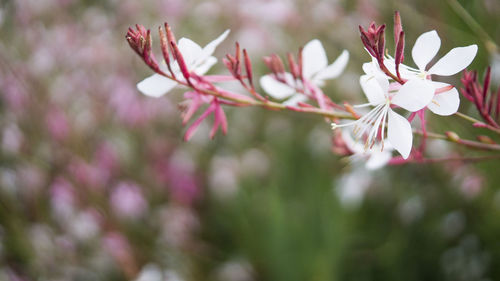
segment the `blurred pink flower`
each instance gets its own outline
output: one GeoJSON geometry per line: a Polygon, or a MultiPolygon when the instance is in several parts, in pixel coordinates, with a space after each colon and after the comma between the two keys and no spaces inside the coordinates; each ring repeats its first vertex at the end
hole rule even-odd
{"type": "Polygon", "coordinates": [[[106,81],[106,88],[109,88],[109,103],[111,108],[115,110],[116,114],[120,121],[132,127],[141,126],[146,124],[157,116],[162,112],[167,112],[172,110],[167,99],[162,100],[156,100],[152,101],[138,96],[135,87],[131,85],[129,79],[122,77],[115,77],[106,81]]]}
{"type": "Polygon", "coordinates": [[[24,141],[24,137],[22,132],[19,128],[16,123],[12,123],[3,128],[2,135],[2,151],[10,153],[15,154],[19,153],[20,150],[24,141]]]}
{"type": "Polygon", "coordinates": [[[33,164],[27,164],[16,168],[17,176],[19,180],[19,189],[23,194],[29,198],[36,197],[38,192],[41,191],[45,183],[47,176],[44,170],[33,164]]]}
{"type": "Polygon", "coordinates": [[[273,24],[285,24],[289,20],[293,19],[297,14],[294,7],[292,2],[287,0],[259,0],[255,1],[243,1],[238,5],[240,12],[244,18],[247,18],[256,22],[267,22],[273,24]]]}
{"type": "Polygon", "coordinates": [[[75,207],[76,201],[76,195],[74,190],[72,184],[63,178],[60,177],[55,179],[50,188],[50,197],[52,208],[56,216],[61,217],[65,217],[73,213],[75,207]]]}
{"type": "Polygon", "coordinates": [[[85,187],[92,189],[102,189],[109,178],[109,173],[99,167],[90,164],[80,159],[76,159],[69,166],[69,170],[72,175],[77,183],[85,187]]]}
{"type": "Polygon", "coordinates": [[[130,182],[121,182],[113,188],[111,193],[110,200],[111,206],[113,210],[118,216],[126,218],[137,218],[143,215],[147,208],[147,203],[142,194],[139,186],[134,183],[130,182]]]}
{"type": "Polygon", "coordinates": [[[48,131],[53,139],[56,141],[61,141],[67,138],[70,132],[70,128],[66,116],[62,110],[56,107],[52,107],[48,112],[45,119],[46,124],[48,131]]]}
{"type": "Polygon", "coordinates": [[[181,18],[185,13],[188,7],[187,5],[188,1],[182,0],[163,0],[165,1],[161,1],[159,7],[162,12],[169,18],[176,19],[181,18]]]}
{"type": "Polygon", "coordinates": [[[156,164],[156,169],[157,175],[161,181],[165,183],[167,187],[172,200],[178,202],[190,205],[199,198],[201,192],[196,181],[195,177],[190,169],[178,164],[173,161],[168,162],[166,161],[162,161],[156,164]]]}
{"type": "Polygon", "coordinates": [[[193,239],[192,235],[194,230],[198,227],[200,223],[197,217],[191,208],[187,208],[182,206],[175,205],[171,205],[166,208],[161,210],[159,215],[162,222],[162,231],[163,237],[167,243],[175,247],[182,247],[187,245],[193,239]]]}
{"type": "Polygon", "coordinates": [[[129,277],[134,276],[138,271],[138,269],[132,254],[133,252],[129,242],[121,233],[117,232],[108,232],[103,238],[102,242],[103,246],[116,261],[129,277]]]}
{"type": "Polygon", "coordinates": [[[107,174],[107,177],[111,178],[117,170],[119,165],[119,161],[117,153],[114,147],[110,143],[106,142],[101,142],[103,143],[99,144],[96,150],[93,161],[94,165],[98,167],[101,171],[103,173],[107,174]]]}
{"type": "Polygon", "coordinates": [[[471,199],[477,197],[482,190],[483,189],[484,179],[483,177],[473,171],[468,171],[468,173],[464,173],[464,177],[460,186],[461,190],[466,197],[471,199]]]}
{"type": "Polygon", "coordinates": [[[28,98],[28,94],[22,84],[19,77],[17,79],[13,74],[0,78],[1,82],[2,92],[3,93],[2,98],[5,102],[9,110],[15,112],[19,112],[23,110],[26,106],[29,100],[28,98]]]}

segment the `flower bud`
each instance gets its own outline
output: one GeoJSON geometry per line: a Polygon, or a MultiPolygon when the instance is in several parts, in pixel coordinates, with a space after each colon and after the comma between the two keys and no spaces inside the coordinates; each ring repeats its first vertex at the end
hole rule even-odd
{"type": "Polygon", "coordinates": [[[460,137],[456,133],[451,131],[447,131],[445,134],[449,140],[453,141],[454,142],[458,142],[460,141],[460,137]]]}

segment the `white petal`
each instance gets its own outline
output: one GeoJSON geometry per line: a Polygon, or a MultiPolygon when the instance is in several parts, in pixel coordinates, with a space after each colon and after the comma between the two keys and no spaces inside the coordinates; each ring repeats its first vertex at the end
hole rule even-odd
{"type": "Polygon", "coordinates": [[[184,60],[189,68],[193,67],[194,65],[199,59],[202,55],[202,48],[196,43],[190,39],[186,38],[181,38],[178,42],[178,46],[180,51],[183,56],[184,60]]]}
{"type": "Polygon", "coordinates": [[[265,75],[260,78],[260,84],[264,91],[274,98],[279,99],[283,99],[289,97],[295,93],[295,89],[285,84],[280,82],[275,79],[270,75],[265,75]]]}
{"type": "Polygon", "coordinates": [[[372,170],[378,169],[384,166],[389,162],[392,157],[392,153],[391,152],[387,150],[381,151],[377,149],[373,148],[370,158],[368,160],[365,165],[367,169],[372,170]]]}
{"type": "Polygon", "coordinates": [[[202,75],[206,73],[211,67],[217,63],[217,58],[210,56],[201,64],[195,68],[194,72],[199,75],[202,75]]]}
{"type": "MultiPolygon", "coordinates": [[[[451,90],[441,93],[435,94],[433,100],[427,106],[433,113],[444,116],[448,116],[453,114],[457,112],[459,107],[460,101],[459,94],[456,88],[452,88],[451,90]]],[[[445,87],[448,84],[442,83],[445,87]]]]}
{"type": "Polygon", "coordinates": [[[412,56],[415,63],[420,70],[425,70],[426,65],[433,59],[439,50],[441,43],[441,41],[436,31],[434,30],[424,33],[418,37],[412,50],[412,56]]]}
{"type": "Polygon", "coordinates": [[[208,55],[209,56],[213,54],[216,48],[221,42],[225,40],[230,32],[230,30],[228,29],[225,31],[218,37],[214,40],[207,44],[203,49],[204,54],[208,55]]]}
{"type": "Polygon", "coordinates": [[[320,41],[315,39],[306,44],[303,50],[302,56],[303,62],[303,74],[306,79],[309,79],[315,74],[326,67],[328,63],[326,54],[324,49],[320,41]]]}
{"type": "Polygon", "coordinates": [[[472,45],[465,47],[458,47],[451,50],[435,64],[433,66],[429,71],[430,74],[434,74],[444,76],[450,76],[455,74],[466,68],[474,59],[477,53],[478,48],[477,45],[472,45]]]}
{"type": "Polygon", "coordinates": [[[411,126],[407,119],[403,117],[395,112],[389,108],[388,115],[388,131],[387,133],[388,139],[392,146],[401,154],[404,159],[407,159],[411,151],[413,137],[412,132],[411,126]]]}
{"type": "Polygon", "coordinates": [[[329,66],[317,73],[317,75],[313,78],[316,79],[321,80],[332,79],[337,77],[342,73],[346,66],[348,62],[349,58],[349,52],[345,49],[340,56],[336,59],[334,63],[330,64],[329,66]]]}
{"type": "MultiPolygon", "coordinates": [[[[384,84],[383,80],[379,80],[372,76],[366,75],[362,75],[360,78],[360,84],[364,93],[371,105],[377,105],[385,102],[386,96],[387,90],[385,92],[383,88],[387,86],[380,83],[384,84]]],[[[386,78],[387,84],[388,88],[388,82],[386,78]]]]}
{"type": "Polygon", "coordinates": [[[230,31],[229,29],[224,32],[218,37],[214,40],[209,43],[203,48],[201,57],[200,57],[198,62],[200,62],[204,60],[213,55],[214,52],[216,48],[220,43],[226,39],[230,31]]]}
{"type": "Polygon", "coordinates": [[[363,63],[362,68],[365,73],[365,74],[370,75],[373,73],[373,63],[371,62],[366,62],[368,63],[363,63]]]}
{"type": "Polygon", "coordinates": [[[414,79],[412,80],[408,80],[393,97],[391,102],[409,111],[414,112],[419,110],[423,108],[429,104],[434,96],[435,90],[433,84],[429,81],[424,80],[420,79],[414,79]]]}
{"type": "Polygon", "coordinates": [[[342,130],[341,135],[342,139],[350,151],[355,154],[361,154],[365,152],[364,145],[363,145],[360,143],[355,141],[352,136],[352,130],[349,130],[347,129],[343,131],[342,130]]]}
{"type": "Polygon", "coordinates": [[[137,84],[138,90],[147,96],[155,97],[159,97],[167,93],[177,85],[177,82],[174,81],[158,74],[153,74],[153,75],[145,79],[137,84]]]}
{"type": "Polygon", "coordinates": [[[289,99],[287,101],[283,102],[283,105],[288,106],[297,106],[299,102],[304,102],[308,100],[308,97],[300,93],[293,96],[289,99]]]}

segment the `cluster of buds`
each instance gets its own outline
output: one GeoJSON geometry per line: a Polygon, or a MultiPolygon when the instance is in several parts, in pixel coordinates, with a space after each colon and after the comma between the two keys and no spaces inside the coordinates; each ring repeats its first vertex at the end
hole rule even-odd
{"type": "Polygon", "coordinates": [[[264,102],[268,100],[258,93],[255,88],[253,78],[252,64],[246,49],[241,50],[238,41],[235,44],[235,55],[227,54],[225,59],[224,57],[223,62],[226,67],[234,79],[235,79],[249,92],[257,99],[264,102]],[[245,67],[246,77],[242,75],[242,65],[246,66],[245,67]],[[242,60],[242,52],[243,54],[243,63],[242,60]]]}
{"type": "Polygon", "coordinates": [[[152,51],[152,45],[151,32],[142,26],[137,24],[135,31],[133,28],[129,28],[127,33],[126,38],[130,46],[143,60],[152,70],[156,72],[160,71],[158,63],[152,51]]]}
{"type": "Polygon", "coordinates": [[[287,53],[288,73],[281,58],[276,53],[263,58],[264,62],[271,72],[270,74],[262,77],[260,81],[262,87],[268,94],[277,99],[289,98],[283,103],[291,110],[299,111],[303,108],[311,107],[311,105],[305,102],[310,100],[315,101],[320,109],[325,110],[340,110],[346,112],[350,111],[346,108],[338,105],[325,95],[321,89],[324,85],[326,80],[335,78],[340,75],[347,63],[349,54],[345,49],[333,64],[328,65],[326,55],[320,40],[315,39],[306,44],[304,47],[299,49],[297,59],[295,59],[292,53],[287,53]]]}
{"type": "Polygon", "coordinates": [[[361,25],[359,28],[361,35],[361,39],[368,52],[379,61],[383,61],[384,57],[385,47],[385,31],[386,25],[384,24],[377,27],[376,23],[372,22],[366,31],[361,25]]]}
{"type": "Polygon", "coordinates": [[[386,49],[385,32],[386,26],[385,24],[378,26],[373,22],[370,25],[366,31],[362,26],[359,26],[361,40],[369,54],[374,58],[375,58],[381,69],[384,73],[399,83],[404,84],[404,80],[402,79],[400,74],[399,65],[403,62],[404,58],[405,36],[403,29],[399,12],[396,12],[394,18],[394,40],[396,48],[395,47],[394,60],[396,76],[387,68],[384,62],[386,49]]]}
{"type": "MultiPolygon", "coordinates": [[[[129,29],[126,38],[132,48],[143,60],[149,66],[157,73],[138,84],[138,88],[146,95],[159,97],[178,85],[185,86],[192,89],[184,94],[186,101],[182,103],[183,114],[183,124],[187,124],[198,110],[205,104],[209,105],[188,128],[183,138],[187,141],[192,137],[203,120],[212,114],[214,115],[214,122],[209,137],[214,137],[217,130],[221,127],[223,134],[227,133],[227,119],[221,105],[226,104],[242,106],[251,101],[248,97],[232,93],[219,88],[212,83],[235,79],[229,76],[209,76],[203,74],[213,65],[216,60],[212,55],[216,47],[227,35],[228,31],[210,43],[203,49],[192,41],[186,38],[180,39],[178,43],[169,25],[165,22],[164,29],[160,26],[159,31],[161,50],[163,57],[162,65],[158,64],[151,50],[151,38],[150,31],[139,25],[135,26],[137,30],[129,29]]],[[[238,67],[231,64],[234,76],[243,83],[243,78],[238,67]]],[[[240,55],[235,59],[228,55],[232,63],[238,66],[240,55]]],[[[251,66],[247,63],[247,78],[252,76],[248,72],[251,72],[251,66]]],[[[250,78],[250,85],[253,85],[250,78]]]]}
{"type": "Polygon", "coordinates": [[[479,127],[490,126],[496,129],[500,129],[499,121],[500,111],[500,87],[496,92],[490,90],[491,74],[491,68],[489,67],[486,72],[484,80],[482,84],[478,79],[478,75],[477,71],[464,71],[461,81],[464,87],[460,89],[461,94],[474,104],[479,114],[486,124],[476,123],[475,126],[479,127]]]}

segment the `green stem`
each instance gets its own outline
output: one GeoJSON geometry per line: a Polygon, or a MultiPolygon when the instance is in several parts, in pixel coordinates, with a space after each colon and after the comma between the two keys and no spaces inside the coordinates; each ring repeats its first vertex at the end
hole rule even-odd
{"type": "MultiPolygon", "coordinates": [[[[426,135],[429,138],[434,139],[438,139],[447,141],[461,145],[466,147],[480,150],[491,151],[500,151],[500,145],[496,144],[483,143],[481,142],[469,140],[462,139],[457,136],[453,137],[448,137],[450,136],[435,133],[431,132],[427,132],[426,135]]],[[[422,136],[424,135],[422,131],[418,130],[414,130],[413,133],[422,136]]]]}
{"type": "Polygon", "coordinates": [[[500,129],[497,128],[487,124],[486,123],[482,121],[472,117],[459,112],[456,112],[455,115],[461,118],[471,122],[475,124],[477,123],[483,125],[480,127],[483,127],[488,129],[498,134],[500,134],[500,129]]]}
{"type": "Polygon", "coordinates": [[[467,115],[460,112],[456,112],[455,115],[459,117],[464,119],[473,123],[483,123],[483,122],[479,120],[467,115]]]}
{"type": "Polygon", "coordinates": [[[454,157],[432,158],[427,158],[411,161],[406,162],[408,163],[430,163],[451,162],[455,161],[462,162],[475,162],[489,160],[493,160],[500,159],[500,154],[496,155],[479,156],[471,157],[454,157]]]}

